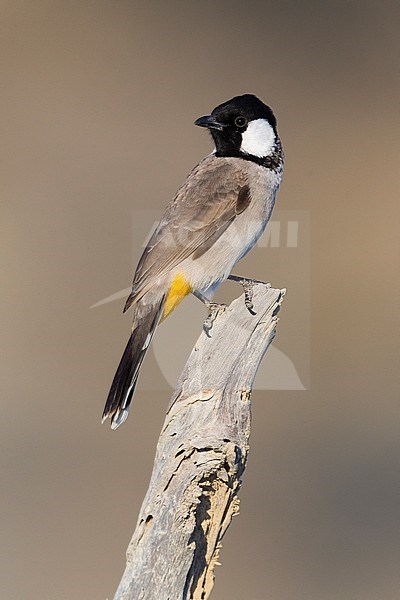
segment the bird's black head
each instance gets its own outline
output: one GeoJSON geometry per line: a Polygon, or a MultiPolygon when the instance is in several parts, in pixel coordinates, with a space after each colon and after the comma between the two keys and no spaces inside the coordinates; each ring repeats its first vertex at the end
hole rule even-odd
{"type": "Polygon", "coordinates": [[[218,106],[212,111],[211,115],[202,117],[195,121],[196,125],[208,128],[213,138],[216,148],[215,154],[219,156],[244,158],[262,164],[268,163],[273,155],[280,151],[280,141],[276,130],[277,122],[271,109],[255,96],[250,94],[246,94],[241,96],[237,96],[218,106]]]}

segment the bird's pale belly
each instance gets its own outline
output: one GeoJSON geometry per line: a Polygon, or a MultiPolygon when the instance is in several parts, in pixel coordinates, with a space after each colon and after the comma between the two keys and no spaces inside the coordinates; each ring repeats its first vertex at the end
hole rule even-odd
{"type": "Polygon", "coordinates": [[[255,244],[264,231],[270,217],[275,201],[276,194],[281,178],[281,173],[274,173],[255,164],[249,163],[247,167],[249,180],[255,184],[250,188],[251,202],[249,206],[243,213],[239,214],[220,237],[201,255],[196,258],[189,257],[176,266],[168,276],[169,286],[163,314],[163,319],[176,307],[187,294],[193,291],[202,293],[209,297],[220,283],[227,278],[236,264],[255,244]]]}
{"type": "Polygon", "coordinates": [[[214,244],[202,255],[198,258],[189,258],[182,262],[177,270],[184,275],[192,291],[199,291],[205,293],[211,288],[215,289],[221,282],[227,278],[236,264],[255,244],[264,231],[269,219],[273,205],[275,193],[268,203],[264,200],[261,206],[255,206],[253,211],[248,210],[245,214],[237,216],[235,220],[214,244]]]}
{"type": "Polygon", "coordinates": [[[166,318],[180,303],[186,295],[193,291],[199,291],[206,295],[210,295],[220,283],[228,277],[236,263],[252,248],[265,229],[268,219],[256,221],[247,221],[242,223],[238,219],[230,226],[230,234],[224,233],[211,248],[200,257],[195,259],[189,258],[182,262],[173,272],[166,297],[162,316],[162,320],[166,318]]]}

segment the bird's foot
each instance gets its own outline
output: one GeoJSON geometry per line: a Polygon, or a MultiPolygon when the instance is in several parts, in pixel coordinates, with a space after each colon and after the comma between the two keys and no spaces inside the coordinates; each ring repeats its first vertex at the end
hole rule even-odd
{"type": "Polygon", "coordinates": [[[210,330],[212,329],[214,321],[217,319],[218,314],[226,310],[227,306],[228,305],[211,302],[207,302],[207,306],[209,313],[207,317],[203,323],[203,327],[205,332],[208,337],[210,337],[210,330]]]}
{"type": "Polygon", "coordinates": [[[253,295],[254,281],[250,280],[242,280],[241,284],[242,284],[244,291],[244,295],[245,305],[248,310],[253,316],[257,314],[254,310],[253,299],[253,295]]]}
{"type": "Polygon", "coordinates": [[[234,275],[230,275],[227,279],[237,282],[241,284],[244,290],[244,298],[246,307],[253,316],[257,314],[254,310],[253,299],[253,293],[254,285],[261,282],[257,280],[248,278],[240,277],[234,275]]]}

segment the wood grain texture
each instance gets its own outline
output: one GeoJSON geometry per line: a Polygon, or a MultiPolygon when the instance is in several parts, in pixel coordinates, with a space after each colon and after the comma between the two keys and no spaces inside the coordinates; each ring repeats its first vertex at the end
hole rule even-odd
{"type": "Polygon", "coordinates": [[[222,538],[234,515],[238,512],[239,501],[237,497],[248,455],[251,420],[251,408],[250,399],[253,381],[260,362],[275,334],[278,313],[285,291],[274,289],[264,283],[254,286],[254,306],[257,314],[253,317],[245,307],[243,296],[235,300],[215,321],[210,338],[202,333],[193,349],[172,396],[157,448],[151,481],[140,511],[137,525],[127,551],[127,565],[114,600],[165,600],[208,599],[214,582],[214,568],[217,563],[222,538]]]}

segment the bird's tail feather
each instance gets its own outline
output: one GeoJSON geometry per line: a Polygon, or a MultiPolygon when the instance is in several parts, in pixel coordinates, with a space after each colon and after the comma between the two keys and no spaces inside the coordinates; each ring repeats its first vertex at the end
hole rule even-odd
{"type": "Polygon", "coordinates": [[[116,429],[126,420],[129,408],[137,382],[140,368],[154,333],[156,327],[160,319],[164,303],[164,296],[146,315],[138,319],[138,324],[134,327],[123,354],[110,389],[102,416],[102,423],[109,417],[111,418],[111,428],[116,429]]]}

